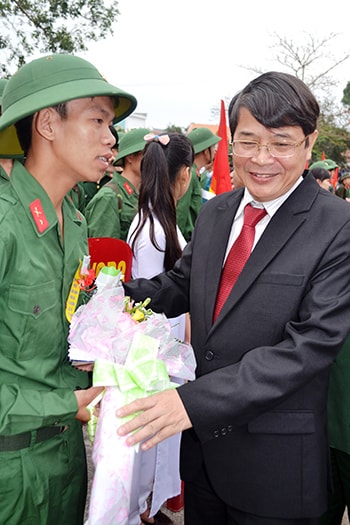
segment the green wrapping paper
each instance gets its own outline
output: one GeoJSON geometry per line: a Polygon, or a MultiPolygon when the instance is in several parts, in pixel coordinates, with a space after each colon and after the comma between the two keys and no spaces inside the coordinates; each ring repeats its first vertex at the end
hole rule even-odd
{"type": "MultiPolygon", "coordinates": [[[[147,396],[166,389],[174,388],[178,385],[170,381],[165,363],[161,360],[157,358],[159,343],[158,339],[137,332],[133,337],[125,365],[114,363],[100,359],[96,359],[94,366],[93,377],[93,386],[117,387],[123,395],[123,400],[122,405],[128,404],[134,400],[147,396]]],[[[96,430],[97,421],[92,409],[90,410],[91,418],[88,424],[88,431],[90,439],[92,441],[96,430]]],[[[133,418],[135,413],[122,420],[126,421],[133,418]]]]}

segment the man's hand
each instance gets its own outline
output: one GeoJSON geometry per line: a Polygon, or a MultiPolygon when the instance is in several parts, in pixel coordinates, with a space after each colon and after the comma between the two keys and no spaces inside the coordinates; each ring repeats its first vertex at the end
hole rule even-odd
{"type": "Polygon", "coordinates": [[[74,392],[77,400],[78,406],[78,410],[75,417],[83,423],[87,423],[90,419],[90,414],[86,407],[90,404],[90,402],[98,396],[104,389],[104,387],[92,387],[85,390],[77,390],[74,392]]]}
{"type": "Polygon", "coordinates": [[[94,368],[94,362],[85,362],[73,361],[71,365],[78,369],[85,372],[92,372],[94,368]]]}
{"type": "Polygon", "coordinates": [[[192,427],[192,425],[180,397],[175,389],[170,389],[145,398],[139,399],[117,410],[116,415],[121,418],[130,415],[141,412],[130,421],[119,427],[118,432],[118,436],[124,436],[132,432],[135,432],[127,438],[126,442],[130,447],[147,439],[141,446],[142,450],[147,450],[169,437],[192,427]]]}

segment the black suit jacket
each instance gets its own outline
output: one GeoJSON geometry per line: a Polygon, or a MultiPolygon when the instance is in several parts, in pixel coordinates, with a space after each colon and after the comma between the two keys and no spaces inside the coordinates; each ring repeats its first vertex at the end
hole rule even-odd
{"type": "Polygon", "coordinates": [[[243,194],[243,189],[223,194],[206,203],[197,220],[191,243],[187,245],[181,258],[172,271],[150,280],[140,279],[125,285],[127,293],[139,300],[147,296],[152,298],[152,307],[171,317],[190,310],[192,330],[192,343],[197,359],[197,380],[177,388],[193,425],[193,429],[183,432],[181,455],[181,473],[185,482],[192,479],[204,460],[214,490],[228,504],[247,512],[268,517],[297,518],[318,516],[325,510],[327,502],[328,457],[326,411],[329,369],[350,328],[350,206],[339,198],[321,189],[311,175],[307,177],[288,198],[272,218],[256,246],[215,323],[212,319],[224,256],[233,220],[243,194]]]}

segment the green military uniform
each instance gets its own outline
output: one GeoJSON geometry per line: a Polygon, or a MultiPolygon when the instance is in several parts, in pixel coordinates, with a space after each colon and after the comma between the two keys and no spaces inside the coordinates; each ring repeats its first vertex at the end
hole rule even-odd
{"type": "Polygon", "coordinates": [[[91,200],[95,195],[104,185],[112,180],[112,174],[110,173],[106,173],[99,182],[85,182],[81,183],[81,187],[83,192],[84,198],[84,209],[78,208],[78,209],[84,213],[84,211],[86,207],[91,200]]]}
{"type": "Polygon", "coordinates": [[[99,182],[82,182],[77,184],[72,188],[68,194],[71,198],[76,208],[84,214],[85,214],[85,210],[88,204],[91,200],[96,194],[106,183],[111,181],[113,177],[111,173],[107,173],[99,182]]]}
{"type": "Polygon", "coordinates": [[[177,223],[186,241],[190,240],[196,219],[202,205],[202,187],[194,165],[191,170],[191,179],[188,190],[185,194],[177,203],[176,211],[177,217],[177,223]]]}
{"type": "Polygon", "coordinates": [[[79,216],[68,198],[63,201],[64,241],[61,237],[56,213],[50,199],[42,187],[27,171],[20,162],[15,161],[10,184],[4,185],[0,195],[0,291],[0,462],[1,466],[0,487],[0,523],[11,525],[75,525],[82,523],[86,488],[86,465],[81,423],[74,419],[78,408],[74,390],[88,387],[88,375],[72,367],[67,360],[67,345],[68,323],[65,316],[65,307],[71,283],[80,260],[87,252],[86,225],[83,217],[79,216]],[[68,425],[68,430],[35,444],[36,429],[45,429],[38,432],[49,433],[68,425]],[[22,447],[26,434],[33,441],[22,447]],[[17,444],[21,449],[12,450],[17,444]]]}
{"type": "Polygon", "coordinates": [[[9,178],[6,172],[0,164],[0,185],[4,184],[2,183],[7,183],[9,182],[9,178]]]}
{"type": "MultiPolygon", "coordinates": [[[[198,172],[198,167],[194,164],[191,170],[191,180],[190,185],[186,193],[177,203],[177,222],[180,229],[186,240],[190,240],[197,216],[204,201],[202,189],[207,189],[207,173],[206,169],[201,176],[198,172]]],[[[213,134],[209,128],[195,128],[187,134],[192,143],[195,155],[200,153],[220,142],[221,138],[213,134]]]]}
{"type": "Polygon", "coordinates": [[[85,193],[83,183],[78,183],[69,191],[68,195],[77,209],[83,213],[84,213],[85,209],[85,193]]]}
{"type": "Polygon", "coordinates": [[[126,241],[127,236],[130,225],[138,209],[138,194],[133,184],[119,173],[114,172],[112,181],[104,185],[92,199],[85,209],[85,215],[88,225],[88,233],[89,237],[109,237],[118,238],[126,241]]]}
{"type": "Polygon", "coordinates": [[[326,512],[320,519],[320,525],[334,525],[341,524],[344,512],[347,507],[348,515],[350,511],[350,393],[349,389],[350,367],[350,337],[349,335],[331,370],[329,387],[328,406],[328,415],[329,441],[331,449],[331,458],[333,489],[328,498],[328,508],[326,512]]]}

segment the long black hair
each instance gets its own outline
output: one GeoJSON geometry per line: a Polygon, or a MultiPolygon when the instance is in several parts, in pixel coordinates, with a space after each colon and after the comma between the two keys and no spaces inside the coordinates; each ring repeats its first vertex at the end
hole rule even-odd
{"type": "Polygon", "coordinates": [[[141,183],[139,197],[138,223],[133,233],[132,246],[133,251],[137,238],[148,219],[150,223],[150,238],[153,245],[157,250],[162,251],[156,241],[154,229],[154,219],[153,214],[157,217],[165,233],[166,243],[164,258],[164,267],[166,271],[171,269],[181,254],[181,249],[178,239],[176,224],[176,205],[174,197],[175,181],[180,171],[184,166],[191,169],[194,159],[194,153],[192,143],[185,135],[178,133],[170,133],[166,136],[170,139],[167,144],[163,144],[162,136],[154,136],[145,147],[141,164],[141,183]]]}

